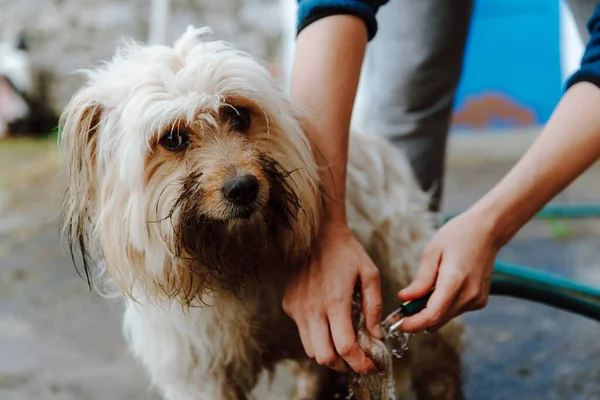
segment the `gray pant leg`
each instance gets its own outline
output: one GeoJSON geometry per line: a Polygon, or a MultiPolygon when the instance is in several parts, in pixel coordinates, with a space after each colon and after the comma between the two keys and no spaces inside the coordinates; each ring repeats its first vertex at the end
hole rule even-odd
{"type": "Polygon", "coordinates": [[[380,9],[378,15],[379,31],[369,46],[366,61],[366,76],[368,100],[368,127],[371,132],[387,137],[406,153],[423,188],[433,192],[432,210],[439,211],[443,186],[446,143],[454,95],[460,76],[464,51],[472,9],[472,0],[391,0],[388,4],[380,9]]]}
{"type": "Polygon", "coordinates": [[[600,2],[596,0],[568,0],[568,4],[570,8],[580,35],[584,44],[586,44],[589,39],[589,34],[587,30],[587,22],[593,14],[595,8],[600,2]]]}

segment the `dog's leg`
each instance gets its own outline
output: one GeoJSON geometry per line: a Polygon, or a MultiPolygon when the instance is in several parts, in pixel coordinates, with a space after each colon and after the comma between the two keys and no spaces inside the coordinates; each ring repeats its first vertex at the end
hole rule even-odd
{"type": "Polygon", "coordinates": [[[163,390],[165,400],[247,400],[248,396],[239,388],[233,386],[229,383],[221,383],[218,381],[215,382],[216,377],[210,378],[208,376],[204,382],[197,382],[193,385],[189,385],[189,382],[169,383],[163,390]]]}
{"type": "Polygon", "coordinates": [[[348,379],[347,375],[319,365],[314,360],[303,360],[292,363],[292,371],[297,379],[292,397],[292,400],[325,400],[346,399],[348,395],[348,379]]]}
{"type": "Polygon", "coordinates": [[[349,392],[349,379],[347,374],[341,373],[331,369],[320,367],[323,369],[321,382],[317,398],[317,400],[331,400],[344,399],[348,398],[349,392]]]}
{"type": "Polygon", "coordinates": [[[127,307],[125,315],[125,335],[132,353],[142,363],[150,377],[153,385],[159,389],[165,400],[246,400],[258,380],[261,365],[254,353],[245,348],[236,349],[240,352],[232,352],[232,347],[222,347],[215,341],[202,341],[201,337],[191,335],[193,328],[184,324],[195,319],[194,312],[198,313],[206,310],[188,310],[185,318],[175,319],[175,308],[168,313],[153,309],[145,309],[140,305],[127,307]],[[231,358],[223,357],[227,350],[231,358]]]}
{"type": "Polygon", "coordinates": [[[168,362],[174,367],[169,369],[166,365],[154,360],[152,365],[142,358],[146,368],[152,379],[153,384],[160,390],[165,400],[247,400],[252,389],[243,383],[245,379],[234,373],[227,374],[228,366],[214,366],[214,373],[208,373],[204,367],[182,363],[176,366],[172,362],[168,362]]]}
{"type": "Polygon", "coordinates": [[[410,367],[410,362],[407,357],[399,358],[394,357],[393,362],[393,372],[395,384],[395,398],[398,400],[415,400],[415,395],[412,389],[412,379],[410,367]]]}
{"type": "Polygon", "coordinates": [[[378,372],[366,375],[355,375],[351,382],[351,388],[354,394],[355,400],[394,400],[395,396],[395,377],[393,371],[393,357],[383,342],[372,337],[366,330],[364,324],[364,320],[361,316],[359,322],[360,325],[357,332],[357,342],[360,347],[370,359],[372,359],[379,370],[378,372]]]}
{"type": "Polygon", "coordinates": [[[292,396],[292,400],[313,400],[317,398],[322,379],[322,372],[315,362],[307,359],[307,360],[292,361],[290,365],[295,378],[295,387],[292,396]]]}
{"type": "Polygon", "coordinates": [[[459,343],[456,343],[462,332],[462,327],[459,323],[452,322],[435,334],[419,334],[411,339],[411,348],[415,350],[409,354],[413,387],[419,400],[464,400],[461,358],[459,354],[459,343]]]}

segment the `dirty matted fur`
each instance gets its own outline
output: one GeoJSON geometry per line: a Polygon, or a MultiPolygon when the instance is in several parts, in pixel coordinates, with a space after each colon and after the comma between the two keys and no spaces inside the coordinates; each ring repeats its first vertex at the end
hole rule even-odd
{"type": "MultiPolygon", "coordinates": [[[[210,39],[210,30],[189,28],[172,47],[126,43],[109,62],[84,72],[88,82],[74,96],[61,117],[61,139],[66,158],[70,182],[64,205],[64,230],[72,247],[82,251],[86,276],[98,285],[108,281],[125,300],[124,331],[131,350],[166,400],[248,399],[261,373],[286,360],[294,363],[299,381],[293,399],[302,400],[324,398],[332,374],[305,356],[295,325],[284,313],[281,306],[285,282],[297,269],[305,267],[320,225],[322,206],[318,169],[296,110],[258,62],[224,42],[210,39]],[[251,197],[232,197],[231,186],[237,178],[252,183],[251,197]]],[[[347,199],[349,224],[380,270],[385,313],[391,312],[397,304],[395,293],[409,283],[423,247],[432,232],[432,217],[427,211],[427,196],[417,187],[406,159],[383,140],[363,135],[351,136],[347,199]]],[[[406,357],[394,361],[395,390],[398,395],[414,394],[420,399],[455,399],[461,397],[459,349],[461,326],[454,322],[437,334],[416,336],[406,357]]],[[[389,395],[377,395],[378,388],[390,385],[376,375],[354,390],[360,399],[389,399],[389,395]]],[[[381,365],[384,349],[356,320],[359,343],[381,365]]]]}

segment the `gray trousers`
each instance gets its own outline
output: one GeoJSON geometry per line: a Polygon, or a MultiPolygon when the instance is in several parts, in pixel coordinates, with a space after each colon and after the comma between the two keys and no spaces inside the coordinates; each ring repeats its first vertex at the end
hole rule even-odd
{"type": "MultiPolygon", "coordinates": [[[[370,132],[387,137],[408,155],[421,186],[433,194],[431,206],[432,211],[439,211],[442,199],[446,146],[455,91],[460,78],[466,41],[470,23],[473,0],[391,0],[378,13],[379,32],[369,45],[365,63],[366,85],[368,102],[367,118],[370,132]]],[[[568,0],[583,40],[588,41],[585,25],[599,1],[587,0],[568,0]]]]}

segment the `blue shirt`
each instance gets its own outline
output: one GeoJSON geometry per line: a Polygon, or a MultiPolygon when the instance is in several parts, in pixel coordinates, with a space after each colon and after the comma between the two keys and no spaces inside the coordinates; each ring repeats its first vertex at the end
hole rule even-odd
{"type": "Polygon", "coordinates": [[[580,69],[569,78],[566,85],[567,89],[574,84],[578,82],[585,81],[592,83],[600,88],[600,5],[597,5],[593,14],[589,20],[587,26],[590,36],[581,63],[580,69]]]}
{"type": "Polygon", "coordinates": [[[365,22],[370,40],[375,36],[377,29],[376,15],[379,8],[389,0],[298,0],[298,33],[307,26],[320,19],[328,16],[340,14],[347,14],[354,15],[360,18],[365,22]]]}
{"type": "MultiPolygon", "coordinates": [[[[298,33],[307,26],[320,19],[331,15],[344,14],[354,15],[362,19],[366,24],[369,41],[375,36],[377,31],[376,15],[380,7],[388,2],[388,0],[298,0],[298,23],[297,27],[298,33]]],[[[580,69],[570,77],[566,84],[566,89],[578,82],[584,81],[592,83],[600,88],[600,5],[598,5],[589,20],[587,25],[590,35],[582,61],[580,69]]]]}

